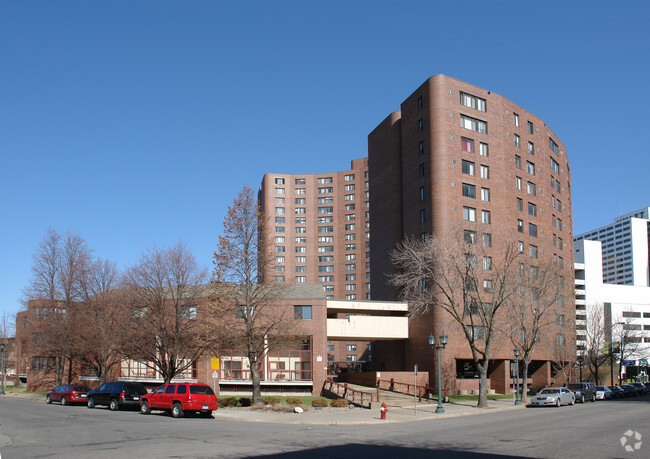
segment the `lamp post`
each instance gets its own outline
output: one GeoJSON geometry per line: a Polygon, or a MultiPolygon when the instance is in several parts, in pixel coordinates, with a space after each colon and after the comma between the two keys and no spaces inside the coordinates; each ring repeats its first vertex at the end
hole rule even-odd
{"type": "Polygon", "coordinates": [[[581,355],[577,358],[577,362],[579,367],[579,382],[582,382],[582,369],[584,361],[584,357],[581,355]]]}
{"type": "Polygon", "coordinates": [[[4,386],[5,375],[4,364],[4,357],[5,343],[0,343],[1,362],[0,377],[1,384],[0,387],[0,395],[5,395],[4,386]]]}
{"type": "Polygon", "coordinates": [[[515,390],[516,398],[514,404],[517,405],[522,405],[519,392],[519,366],[518,361],[520,353],[519,349],[515,347],[514,351],[515,359],[516,370],[515,375],[515,390]]]}
{"type": "Polygon", "coordinates": [[[446,346],[448,337],[443,333],[439,339],[439,343],[437,346],[435,337],[432,332],[428,337],[428,344],[432,350],[435,348],[437,352],[437,371],[438,393],[438,404],[435,413],[444,413],[445,411],[442,405],[441,384],[441,376],[440,353],[440,348],[444,349],[446,346]]]}

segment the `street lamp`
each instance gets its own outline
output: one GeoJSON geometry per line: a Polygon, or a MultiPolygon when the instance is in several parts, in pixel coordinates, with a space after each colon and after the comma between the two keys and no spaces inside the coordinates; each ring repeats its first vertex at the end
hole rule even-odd
{"type": "Polygon", "coordinates": [[[440,348],[444,349],[446,347],[448,336],[443,333],[439,339],[440,344],[436,345],[436,341],[435,337],[432,332],[428,337],[428,343],[431,349],[436,349],[437,353],[437,370],[438,392],[438,404],[435,413],[444,413],[445,411],[442,405],[441,384],[441,377],[440,354],[440,348]]]}
{"type": "Polygon", "coordinates": [[[579,367],[579,382],[582,382],[582,369],[584,361],[584,358],[581,354],[577,359],[577,360],[579,367]]]}
{"type": "Polygon", "coordinates": [[[514,404],[517,405],[522,405],[519,392],[519,366],[518,361],[520,353],[519,349],[515,347],[514,351],[515,359],[516,370],[515,374],[516,376],[515,383],[516,381],[515,390],[516,398],[514,404]]]}
{"type": "Polygon", "coordinates": [[[4,386],[5,375],[4,364],[4,357],[5,343],[0,343],[1,362],[0,377],[1,384],[0,387],[0,395],[5,395],[4,386]]]}

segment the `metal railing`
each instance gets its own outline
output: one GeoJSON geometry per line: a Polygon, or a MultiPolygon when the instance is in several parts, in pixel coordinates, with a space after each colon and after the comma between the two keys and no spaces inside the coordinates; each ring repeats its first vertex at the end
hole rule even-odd
{"type": "Polygon", "coordinates": [[[348,387],[348,383],[337,383],[330,380],[325,382],[325,388],[331,392],[356,404],[363,405],[367,404],[369,406],[375,401],[379,402],[379,389],[378,387],[376,393],[356,390],[348,387]]]}

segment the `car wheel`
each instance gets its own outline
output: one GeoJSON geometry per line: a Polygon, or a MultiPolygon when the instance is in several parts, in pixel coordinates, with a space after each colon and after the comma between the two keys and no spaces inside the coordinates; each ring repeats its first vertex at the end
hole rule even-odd
{"type": "Polygon", "coordinates": [[[561,402],[559,398],[558,398],[556,402],[556,407],[560,408],[559,407],[561,406],[561,402]]]}
{"type": "Polygon", "coordinates": [[[212,411],[203,411],[205,412],[201,412],[201,414],[200,414],[202,418],[208,418],[212,417],[212,411]]]}
{"type": "Polygon", "coordinates": [[[151,410],[149,406],[147,401],[146,400],[141,403],[140,410],[141,414],[145,414],[147,415],[151,413],[151,410]]]}
{"type": "Polygon", "coordinates": [[[585,399],[584,394],[581,394],[580,401],[581,403],[585,403],[585,399]]]}
{"type": "Polygon", "coordinates": [[[61,402],[61,404],[65,406],[65,405],[69,404],[68,403],[65,397],[62,397],[61,402]]]}
{"type": "Polygon", "coordinates": [[[119,405],[116,399],[111,399],[109,403],[109,408],[110,410],[115,411],[119,410],[119,405]]]}
{"type": "Polygon", "coordinates": [[[572,397],[571,400],[570,405],[573,406],[574,406],[575,402],[575,398],[572,397]]]}
{"type": "Polygon", "coordinates": [[[46,404],[51,404],[52,402],[52,401],[49,395],[47,396],[46,397],[46,404]]]}
{"type": "Polygon", "coordinates": [[[596,396],[594,395],[592,395],[591,401],[594,402],[596,401],[596,396]]]}
{"type": "Polygon", "coordinates": [[[179,418],[183,417],[184,414],[180,403],[174,403],[172,409],[172,416],[175,418],[179,418]]]}
{"type": "Polygon", "coordinates": [[[89,408],[93,408],[95,407],[95,403],[93,398],[91,397],[89,397],[87,401],[87,407],[89,408]]]}

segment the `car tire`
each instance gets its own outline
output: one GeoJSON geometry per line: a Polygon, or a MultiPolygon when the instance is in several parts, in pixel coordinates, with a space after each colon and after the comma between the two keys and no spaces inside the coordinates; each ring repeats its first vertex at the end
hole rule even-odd
{"type": "Polygon", "coordinates": [[[119,405],[116,399],[111,399],[108,406],[111,411],[115,411],[119,410],[119,405]]]}
{"type": "Polygon", "coordinates": [[[146,401],[142,401],[140,408],[140,413],[143,414],[147,415],[151,413],[151,410],[147,401],[145,400],[146,401]]]}
{"type": "Polygon", "coordinates": [[[201,412],[200,415],[203,418],[211,418],[212,416],[212,411],[203,411],[205,412],[201,412]]]}
{"type": "Polygon", "coordinates": [[[49,395],[47,396],[46,397],[46,404],[51,404],[52,402],[52,401],[49,395]]]}
{"type": "Polygon", "coordinates": [[[177,402],[173,404],[172,411],[172,416],[175,418],[179,418],[183,417],[184,414],[180,403],[177,402]]]}
{"type": "Polygon", "coordinates": [[[596,394],[592,395],[591,401],[594,402],[596,401],[596,396],[594,395],[596,394]]]}
{"type": "Polygon", "coordinates": [[[575,404],[575,398],[572,397],[570,404],[570,406],[574,406],[575,404]]]}
{"type": "Polygon", "coordinates": [[[65,397],[62,397],[61,402],[61,403],[63,406],[68,405],[68,402],[65,397]]]}
{"type": "Polygon", "coordinates": [[[87,401],[87,407],[93,409],[91,408],[95,408],[95,403],[93,397],[89,397],[87,401]]]}
{"type": "Polygon", "coordinates": [[[585,399],[584,394],[581,394],[580,400],[581,401],[579,402],[584,404],[585,403],[585,399]]]}
{"type": "Polygon", "coordinates": [[[559,398],[558,398],[556,402],[556,407],[559,408],[561,407],[561,402],[559,398]]]}

